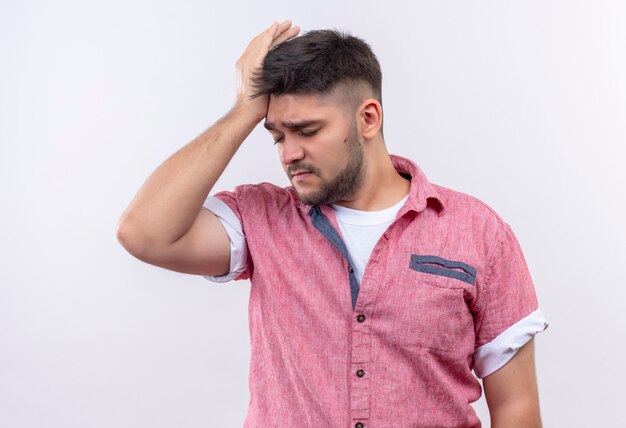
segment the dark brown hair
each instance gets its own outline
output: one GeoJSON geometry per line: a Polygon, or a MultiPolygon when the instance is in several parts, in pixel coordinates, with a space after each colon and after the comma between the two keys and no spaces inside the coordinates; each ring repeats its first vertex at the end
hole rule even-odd
{"type": "Polygon", "coordinates": [[[338,30],[311,30],[303,35],[289,40],[277,46],[266,55],[261,72],[254,77],[253,82],[256,91],[252,98],[267,94],[316,94],[325,95],[342,83],[346,86],[343,102],[353,104],[357,87],[365,83],[371,88],[373,97],[382,105],[382,74],[378,60],[367,43],[363,40],[338,30]]]}

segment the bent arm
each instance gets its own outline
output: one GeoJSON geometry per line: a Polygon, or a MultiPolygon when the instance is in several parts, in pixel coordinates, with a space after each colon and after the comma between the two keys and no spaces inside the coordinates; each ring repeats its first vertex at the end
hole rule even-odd
{"type": "MultiPolygon", "coordinates": [[[[171,156],[150,175],[119,220],[117,228],[117,236],[121,244],[130,252],[140,258],[151,258],[150,253],[173,245],[189,231],[197,220],[201,207],[212,188],[242,143],[258,122],[257,118],[249,114],[248,110],[235,106],[234,108],[198,137],[171,156]]],[[[219,222],[209,219],[199,220],[198,226],[218,226],[219,222]]]]}
{"type": "Polygon", "coordinates": [[[541,428],[542,425],[540,415],[537,383],[536,378],[534,352],[534,337],[516,352],[514,357],[500,369],[484,378],[483,383],[486,398],[490,414],[492,428],[506,427],[511,428],[541,428]]]}
{"type": "Polygon", "coordinates": [[[242,143],[267,112],[268,95],[254,97],[253,77],[260,68],[267,52],[275,46],[296,35],[300,27],[291,27],[291,21],[287,20],[280,24],[275,23],[252,40],[237,62],[237,99],[234,107],[211,127],[171,156],[152,173],[119,219],[116,232],[118,240],[126,250],[143,261],[173,270],[195,274],[220,275],[229,271],[230,243],[226,231],[215,215],[202,207],[209,193],[242,143]]]}

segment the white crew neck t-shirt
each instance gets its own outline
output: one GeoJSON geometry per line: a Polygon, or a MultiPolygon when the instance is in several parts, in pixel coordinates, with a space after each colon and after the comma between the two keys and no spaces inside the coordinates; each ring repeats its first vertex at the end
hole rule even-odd
{"type": "Polygon", "coordinates": [[[395,205],[385,209],[377,211],[364,211],[356,210],[333,204],[330,205],[335,213],[344,242],[353,264],[358,281],[360,284],[362,279],[367,262],[376,243],[389,226],[394,220],[398,212],[407,200],[408,194],[395,205]]]}

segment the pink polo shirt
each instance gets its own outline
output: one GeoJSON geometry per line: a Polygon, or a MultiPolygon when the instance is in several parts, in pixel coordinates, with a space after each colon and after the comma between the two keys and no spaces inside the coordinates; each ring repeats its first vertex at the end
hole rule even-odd
{"type": "Polygon", "coordinates": [[[283,188],[267,183],[237,186],[233,192],[220,192],[208,198],[204,206],[217,214],[231,237],[231,273],[223,277],[205,277],[214,281],[250,279],[249,321],[251,348],[249,381],[250,401],[244,427],[480,427],[480,422],[470,404],[480,398],[481,388],[477,377],[487,376],[508,362],[519,348],[548,325],[538,306],[530,273],[513,231],[492,209],[479,199],[429,182],[417,165],[405,158],[391,155],[395,169],[412,180],[407,200],[374,247],[359,284],[331,206],[311,206],[301,203],[292,187],[283,188]]]}

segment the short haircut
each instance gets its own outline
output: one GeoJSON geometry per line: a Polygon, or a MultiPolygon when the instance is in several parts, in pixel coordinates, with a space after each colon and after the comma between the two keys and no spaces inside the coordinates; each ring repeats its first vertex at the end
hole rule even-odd
{"type": "Polygon", "coordinates": [[[373,96],[382,106],[382,74],[378,60],[367,43],[361,39],[339,30],[311,30],[303,35],[289,40],[270,50],[266,56],[260,73],[253,77],[253,85],[256,91],[251,98],[272,94],[317,94],[323,96],[340,87],[340,102],[353,109],[362,101],[363,83],[370,87],[373,96]]]}

